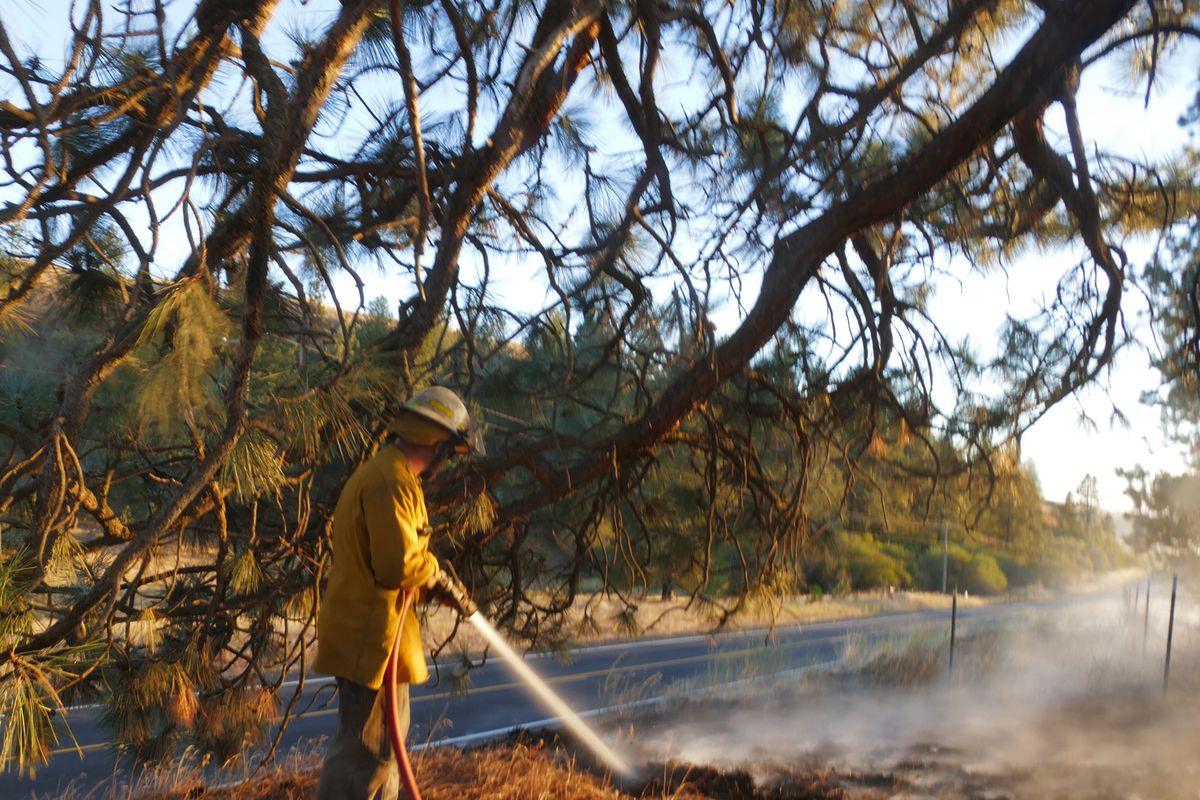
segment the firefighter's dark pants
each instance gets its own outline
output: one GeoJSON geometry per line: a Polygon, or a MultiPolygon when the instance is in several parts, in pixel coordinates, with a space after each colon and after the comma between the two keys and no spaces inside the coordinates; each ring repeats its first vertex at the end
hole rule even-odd
{"type": "MultiPolygon", "coordinates": [[[[337,681],[339,697],[337,731],[329,746],[321,772],[316,800],[395,800],[399,797],[400,783],[397,761],[392,751],[387,730],[385,692],[377,691],[339,677],[337,681]]],[[[396,688],[397,711],[400,719],[402,740],[407,734],[410,717],[408,684],[398,684],[396,688]]]]}

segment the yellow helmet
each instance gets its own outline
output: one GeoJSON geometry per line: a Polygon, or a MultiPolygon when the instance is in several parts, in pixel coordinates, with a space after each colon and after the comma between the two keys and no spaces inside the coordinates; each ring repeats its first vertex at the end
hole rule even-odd
{"type": "Polygon", "coordinates": [[[390,432],[418,445],[428,445],[449,439],[453,441],[455,453],[485,455],[485,450],[481,434],[470,416],[464,403],[453,391],[441,386],[431,386],[416,393],[405,402],[389,427],[390,432]]]}

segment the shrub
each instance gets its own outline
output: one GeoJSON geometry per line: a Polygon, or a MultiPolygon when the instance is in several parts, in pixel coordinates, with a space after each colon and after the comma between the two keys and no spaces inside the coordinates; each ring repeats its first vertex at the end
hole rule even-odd
{"type": "Polygon", "coordinates": [[[1049,569],[1046,565],[1002,555],[995,558],[1010,587],[1023,587],[1046,582],[1049,569]]]}
{"type": "Polygon", "coordinates": [[[803,568],[805,582],[811,591],[819,590],[824,594],[834,593],[836,587],[846,579],[845,569],[832,554],[823,553],[805,560],[803,568]]]}
{"type": "Polygon", "coordinates": [[[963,587],[972,592],[986,595],[1003,593],[1007,588],[1008,584],[1006,576],[999,566],[995,558],[985,553],[977,553],[971,560],[963,587]]]}
{"type": "Polygon", "coordinates": [[[885,550],[883,546],[870,535],[850,534],[840,538],[837,545],[845,564],[851,585],[857,589],[879,588],[891,586],[911,587],[913,580],[908,568],[899,558],[885,550]]]}
{"type": "MultiPolygon", "coordinates": [[[[939,544],[929,546],[919,560],[917,570],[917,585],[922,589],[929,591],[941,591],[943,570],[943,547],[939,544]]],[[[950,543],[947,554],[947,580],[946,587],[949,591],[955,586],[966,587],[972,559],[971,553],[958,544],[950,543]]]]}
{"type": "MultiPolygon", "coordinates": [[[[955,587],[975,594],[996,594],[1004,592],[1008,587],[1008,579],[994,556],[983,552],[973,554],[964,547],[950,543],[947,554],[947,589],[951,591],[955,587]]],[[[941,545],[931,545],[920,558],[917,569],[917,584],[920,588],[931,591],[940,591],[942,586],[943,552],[941,545]]]]}

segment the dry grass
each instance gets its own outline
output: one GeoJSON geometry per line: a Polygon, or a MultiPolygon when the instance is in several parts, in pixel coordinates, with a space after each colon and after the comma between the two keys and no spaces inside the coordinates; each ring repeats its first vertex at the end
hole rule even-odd
{"type": "MultiPolygon", "coordinates": [[[[425,800],[609,800],[623,800],[630,797],[601,778],[578,767],[572,759],[540,742],[518,743],[465,751],[451,748],[431,749],[414,755],[414,768],[425,800]]],[[[265,777],[236,787],[211,790],[199,785],[179,788],[170,792],[141,795],[141,800],[192,800],[199,797],[208,800],[306,800],[315,797],[320,757],[312,756],[305,765],[284,767],[265,777]]]]}
{"type": "Polygon", "coordinates": [[[428,800],[532,800],[562,798],[577,800],[615,800],[627,796],[603,780],[577,767],[574,762],[539,744],[531,745],[519,743],[512,746],[465,752],[445,749],[426,751],[417,766],[418,779],[428,800]]]}
{"type": "MultiPolygon", "coordinates": [[[[722,771],[687,765],[654,765],[649,776],[622,788],[578,765],[574,758],[553,744],[539,740],[514,742],[476,750],[440,749],[423,751],[413,761],[424,800],[844,800],[851,797],[841,786],[841,776],[822,771],[788,775],[785,782],[771,781],[761,786],[744,771],[722,771]]],[[[302,769],[281,769],[265,777],[232,788],[208,789],[199,784],[166,791],[130,795],[139,800],[307,800],[315,797],[317,781],[316,759],[302,769]]]]}

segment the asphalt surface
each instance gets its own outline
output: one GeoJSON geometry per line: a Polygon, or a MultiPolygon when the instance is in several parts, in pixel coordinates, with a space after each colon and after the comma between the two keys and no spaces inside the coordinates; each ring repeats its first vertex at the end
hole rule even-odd
{"type": "MultiPolygon", "coordinates": [[[[685,636],[599,645],[572,650],[565,661],[558,655],[534,654],[526,658],[566,702],[586,716],[595,717],[602,732],[606,713],[621,705],[653,703],[658,698],[839,661],[848,644],[906,637],[922,630],[949,628],[949,610],[893,614],[835,622],[778,628],[770,639],[764,629],[711,636],[685,636]]],[[[503,663],[493,659],[472,673],[466,694],[435,680],[412,691],[412,723],[408,742],[421,746],[471,743],[498,737],[517,727],[540,727],[554,723],[520,683],[516,682],[503,663]]],[[[0,775],[0,798],[11,799],[55,794],[69,785],[105,796],[105,787],[130,777],[127,765],[116,754],[97,707],[73,708],[68,721],[83,754],[63,746],[33,780],[6,772],[0,775]]],[[[320,738],[334,733],[337,709],[331,678],[309,679],[295,709],[304,709],[285,731],[280,750],[320,746],[320,738]]],[[[1070,601],[1009,603],[959,610],[959,636],[983,624],[1006,624],[1033,610],[1047,610],[1070,601]]],[[[235,774],[212,773],[212,783],[238,779],[244,772],[244,767],[235,774]]],[[[281,703],[286,703],[295,688],[295,684],[285,685],[281,703]]]]}

